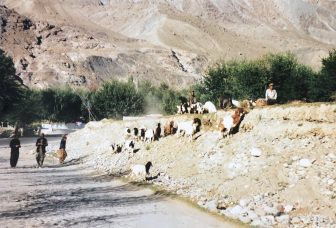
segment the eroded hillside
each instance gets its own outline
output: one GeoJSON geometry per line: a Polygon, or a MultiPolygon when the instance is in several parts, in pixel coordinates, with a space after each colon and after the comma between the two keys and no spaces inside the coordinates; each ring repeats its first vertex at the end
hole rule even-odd
{"type": "MultiPolygon", "coordinates": [[[[320,60],[328,51],[336,47],[335,19],[336,3],[332,1],[319,1],[305,0],[283,1],[209,0],[196,1],[182,0],[177,1],[167,0],[152,1],[84,0],[67,1],[53,0],[29,0],[25,1],[1,0],[2,4],[20,13],[14,17],[27,17],[35,24],[50,24],[62,30],[55,35],[54,41],[44,39],[35,52],[33,60],[27,56],[24,42],[12,43],[7,40],[21,40],[20,30],[15,27],[8,28],[0,34],[8,41],[2,40],[1,45],[15,60],[24,81],[30,85],[44,86],[52,84],[69,83],[88,86],[114,77],[125,78],[132,76],[136,80],[149,79],[155,83],[166,82],[177,87],[182,87],[199,79],[207,66],[221,59],[244,58],[256,58],[268,52],[293,51],[301,61],[316,68],[320,65],[320,60]],[[30,64],[23,70],[20,63],[23,58],[30,64]]],[[[28,31],[38,37],[39,32],[32,27],[28,31]]],[[[34,44],[36,38],[27,43],[34,44]]]]}

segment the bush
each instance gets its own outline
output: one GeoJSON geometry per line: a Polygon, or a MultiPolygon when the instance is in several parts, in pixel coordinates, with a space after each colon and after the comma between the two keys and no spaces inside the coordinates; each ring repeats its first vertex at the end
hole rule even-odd
{"type": "Polygon", "coordinates": [[[100,89],[95,92],[92,96],[92,101],[93,107],[95,111],[99,118],[122,118],[122,116],[137,115],[143,113],[144,107],[143,105],[144,101],[144,97],[140,93],[136,91],[134,84],[131,82],[120,82],[113,80],[114,81],[104,83],[100,89]]]}

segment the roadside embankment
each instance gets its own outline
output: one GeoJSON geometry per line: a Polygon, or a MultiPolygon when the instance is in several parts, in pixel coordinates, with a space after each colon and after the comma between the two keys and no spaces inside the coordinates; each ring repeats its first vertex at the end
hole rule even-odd
{"type": "Polygon", "coordinates": [[[135,148],[139,150],[132,155],[124,152],[113,155],[110,144],[124,142],[125,127],[139,127],[143,125],[148,128],[153,127],[160,121],[163,125],[168,120],[193,119],[192,115],[171,116],[154,119],[127,121],[103,120],[99,122],[90,122],[84,129],[70,135],[68,141],[68,153],[70,158],[84,158],[85,163],[114,175],[127,175],[133,164],[145,164],[148,160],[154,164],[151,170],[151,176],[161,175],[150,181],[154,184],[188,198],[202,207],[214,212],[257,226],[300,227],[311,226],[328,227],[336,225],[336,175],[335,171],[336,163],[336,104],[316,104],[274,106],[251,110],[245,117],[240,126],[240,131],[231,137],[223,139],[221,135],[215,127],[217,120],[229,113],[221,111],[214,115],[205,115],[201,118],[212,119],[213,127],[204,126],[199,137],[191,142],[186,137],[168,136],[149,144],[136,141],[135,148]]]}

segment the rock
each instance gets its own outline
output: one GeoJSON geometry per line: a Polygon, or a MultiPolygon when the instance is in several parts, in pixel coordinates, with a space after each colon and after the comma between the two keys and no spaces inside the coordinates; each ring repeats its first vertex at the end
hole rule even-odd
{"type": "Polygon", "coordinates": [[[284,209],[284,213],[288,213],[292,211],[293,210],[293,206],[289,204],[287,205],[285,205],[284,209]]]}
{"type": "Polygon", "coordinates": [[[331,179],[330,178],[327,182],[328,185],[333,185],[335,182],[335,180],[331,179]]]}
{"type": "Polygon", "coordinates": [[[250,225],[254,227],[262,227],[263,224],[259,218],[258,218],[254,220],[253,220],[251,224],[250,225]]]}
{"type": "Polygon", "coordinates": [[[268,215],[269,216],[264,216],[260,217],[261,222],[265,225],[268,226],[272,226],[276,224],[276,222],[274,216],[268,215]]]}
{"type": "Polygon", "coordinates": [[[217,200],[212,200],[207,202],[204,204],[204,206],[205,208],[212,212],[217,212],[217,207],[218,203],[217,200]]]}
{"type": "Polygon", "coordinates": [[[279,212],[276,208],[268,206],[263,206],[263,210],[265,211],[266,215],[274,215],[274,216],[278,214],[279,212]]]}
{"type": "Polygon", "coordinates": [[[262,209],[259,205],[259,207],[257,207],[254,209],[255,213],[259,216],[265,216],[266,214],[266,213],[263,208],[262,209]]]}
{"type": "Polygon", "coordinates": [[[279,223],[284,224],[288,224],[289,222],[289,215],[283,215],[276,217],[276,221],[279,223]]]}
{"type": "Polygon", "coordinates": [[[249,218],[252,220],[254,220],[258,218],[258,216],[254,211],[250,210],[247,212],[249,218]]]}
{"type": "Polygon", "coordinates": [[[241,215],[240,217],[239,215],[239,220],[244,223],[246,224],[251,222],[251,219],[247,216],[241,215]]]}
{"type": "Polygon", "coordinates": [[[262,154],[262,153],[261,149],[254,147],[253,146],[250,152],[252,156],[256,157],[260,157],[262,154]]]}
{"type": "Polygon", "coordinates": [[[237,205],[236,206],[228,208],[229,212],[236,218],[238,218],[243,212],[243,208],[241,206],[237,205]]]}
{"type": "Polygon", "coordinates": [[[239,201],[239,205],[242,207],[244,207],[249,204],[250,201],[247,199],[242,199],[239,201]]]}
{"type": "Polygon", "coordinates": [[[311,166],[312,163],[311,162],[309,159],[301,159],[300,158],[299,165],[306,168],[310,166],[311,166]]]}
{"type": "Polygon", "coordinates": [[[298,224],[302,221],[297,217],[293,217],[295,218],[292,218],[290,222],[292,223],[290,224],[298,224]]]}

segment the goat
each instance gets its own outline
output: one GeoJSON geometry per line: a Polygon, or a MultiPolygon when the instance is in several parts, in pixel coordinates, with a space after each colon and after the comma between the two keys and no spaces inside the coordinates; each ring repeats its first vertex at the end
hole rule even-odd
{"type": "Polygon", "coordinates": [[[149,175],[149,171],[152,166],[153,166],[151,161],[149,161],[144,165],[138,164],[133,166],[133,168],[132,166],[131,176],[138,177],[139,177],[145,180],[147,175],[149,175]]]}
{"type": "Polygon", "coordinates": [[[216,107],[215,106],[212,102],[208,101],[203,105],[203,108],[204,112],[212,113],[216,113],[217,111],[216,107]]]}
{"type": "Polygon", "coordinates": [[[126,152],[132,153],[134,152],[134,148],[135,144],[133,140],[127,140],[126,142],[125,140],[124,147],[124,148],[126,152]]]}
{"type": "Polygon", "coordinates": [[[236,107],[236,108],[240,108],[241,107],[241,103],[237,100],[231,99],[232,105],[236,107]]]}
{"type": "Polygon", "coordinates": [[[267,101],[264,99],[260,98],[258,99],[254,102],[253,103],[252,102],[253,106],[260,107],[267,106],[267,101]]]}
{"type": "Polygon", "coordinates": [[[126,127],[125,130],[125,136],[127,137],[131,136],[131,129],[128,127],[126,127]]]}
{"type": "Polygon", "coordinates": [[[123,145],[122,145],[118,143],[113,143],[111,144],[112,150],[112,152],[117,153],[123,152],[122,151],[123,145]]]}
{"type": "Polygon", "coordinates": [[[149,143],[153,141],[154,141],[154,130],[152,129],[147,129],[145,133],[144,140],[144,141],[149,143]]]}
{"type": "Polygon", "coordinates": [[[164,135],[165,137],[174,133],[173,131],[174,127],[174,121],[167,121],[165,125],[164,126],[164,135]]]}
{"type": "Polygon", "coordinates": [[[143,125],[140,129],[140,140],[145,140],[145,135],[146,129],[143,125]]]}
{"type": "Polygon", "coordinates": [[[222,133],[223,131],[223,137],[229,136],[233,134],[234,129],[240,124],[243,118],[244,112],[245,111],[241,108],[237,108],[239,109],[236,109],[233,115],[229,115],[225,116],[223,120],[221,120],[218,126],[218,127],[222,133]]]}
{"type": "Polygon", "coordinates": [[[137,128],[133,128],[133,138],[137,140],[139,139],[139,129],[137,128]]]}
{"type": "Polygon", "coordinates": [[[199,130],[201,120],[197,118],[196,117],[193,121],[189,121],[181,122],[178,123],[178,136],[180,136],[184,135],[188,137],[189,135],[191,141],[192,139],[193,134],[197,132],[197,130],[199,130]],[[199,120],[196,120],[197,119],[199,120]]]}
{"type": "Polygon", "coordinates": [[[154,136],[154,140],[159,140],[159,139],[161,136],[161,125],[162,124],[158,123],[157,127],[156,127],[154,136]]]}

